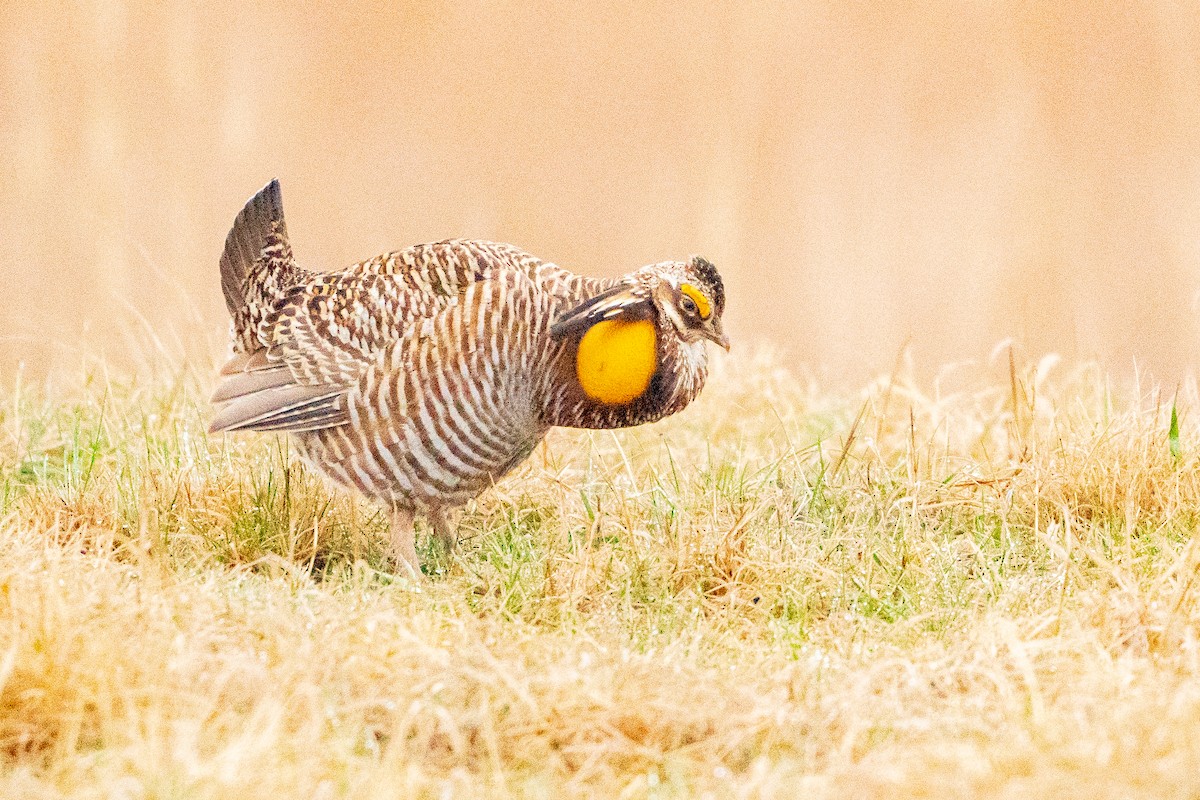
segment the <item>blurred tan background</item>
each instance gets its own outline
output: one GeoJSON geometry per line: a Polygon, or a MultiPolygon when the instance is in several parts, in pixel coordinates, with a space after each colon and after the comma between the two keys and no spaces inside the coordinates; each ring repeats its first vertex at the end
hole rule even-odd
{"type": "Polygon", "coordinates": [[[997,341],[1013,336],[1029,353],[1100,359],[1120,375],[1143,369],[1170,383],[1196,364],[1200,286],[1200,6],[1190,3],[706,3],[684,8],[667,2],[560,4],[433,2],[342,4],[340,8],[247,2],[7,2],[0,13],[0,233],[5,299],[0,308],[0,382],[22,361],[35,373],[100,352],[117,365],[158,349],[207,358],[224,347],[225,322],[216,264],[228,226],[246,198],[274,175],[282,179],[293,247],[308,266],[330,268],[415,242],[459,236],[504,239],[575,270],[611,275],[657,260],[704,253],[726,274],[735,346],[766,338],[786,348],[791,364],[834,380],[857,381],[889,369],[906,341],[919,370],[932,375],[944,362],[985,358],[997,341]]]}

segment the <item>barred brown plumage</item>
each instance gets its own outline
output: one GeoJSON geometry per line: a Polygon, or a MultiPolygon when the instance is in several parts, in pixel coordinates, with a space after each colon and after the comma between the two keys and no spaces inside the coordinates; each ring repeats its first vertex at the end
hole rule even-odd
{"type": "Polygon", "coordinates": [[[420,573],[413,540],[413,514],[424,513],[448,548],[455,542],[445,514],[481,493],[524,460],[551,427],[616,428],[648,423],[680,410],[699,394],[707,375],[705,338],[729,349],[721,324],[726,296],[718,271],[703,258],[649,265],[615,280],[579,276],[506,244],[454,239],[384,254],[335,273],[313,273],[296,266],[288,241],[278,181],[272,181],[246,204],[229,233],[221,261],[222,286],[232,321],[233,356],[221,371],[213,401],[218,408],[210,431],[290,431],[307,461],[336,482],[387,504],[392,511],[392,557],[420,573]]]}

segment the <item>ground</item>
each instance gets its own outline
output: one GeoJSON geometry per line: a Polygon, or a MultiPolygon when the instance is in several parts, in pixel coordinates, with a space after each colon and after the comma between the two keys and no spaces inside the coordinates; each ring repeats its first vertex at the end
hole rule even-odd
{"type": "Polygon", "coordinates": [[[723,360],[699,401],[663,424],[622,432],[556,431],[520,471],[462,513],[460,550],[447,559],[425,545],[430,574],[421,583],[391,576],[386,563],[386,517],[368,502],[336,491],[291,460],[284,438],[258,435],[206,437],[210,364],[167,366],[124,380],[92,367],[77,376],[10,386],[0,396],[0,796],[17,798],[734,797],[1200,797],[1199,472],[1190,423],[1197,391],[1123,386],[1094,368],[998,362],[966,367],[961,389],[936,391],[896,373],[857,391],[829,392],[789,374],[772,355],[723,360]]]}

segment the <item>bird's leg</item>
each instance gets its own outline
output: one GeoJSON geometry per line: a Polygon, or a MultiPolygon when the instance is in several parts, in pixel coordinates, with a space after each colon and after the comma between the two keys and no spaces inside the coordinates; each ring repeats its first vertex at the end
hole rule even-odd
{"type": "Polygon", "coordinates": [[[443,552],[448,555],[456,548],[457,534],[448,522],[445,511],[439,506],[430,511],[427,515],[435,536],[441,544],[443,552]]]}
{"type": "Polygon", "coordinates": [[[422,575],[418,558],[415,549],[415,534],[413,522],[414,515],[412,510],[398,507],[394,507],[392,511],[392,521],[390,539],[389,556],[394,566],[407,568],[413,577],[418,578],[422,575]]]}

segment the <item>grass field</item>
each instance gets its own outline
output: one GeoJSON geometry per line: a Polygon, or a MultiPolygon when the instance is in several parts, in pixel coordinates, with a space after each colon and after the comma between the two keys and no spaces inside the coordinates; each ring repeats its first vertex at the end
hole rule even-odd
{"type": "Polygon", "coordinates": [[[838,396],[796,379],[766,355],[723,361],[699,402],[659,425],[619,433],[556,431],[516,475],[464,512],[459,551],[418,584],[389,576],[383,556],[387,522],[372,505],[335,491],[290,461],[286,441],[273,436],[205,437],[209,368],[161,368],[135,383],[92,368],[77,377],[7,389],[0,397],[0,790],[3,798],[676,797],[1200,797],[1200,550],[1195,388],[1118,387],[1094,369],[999,363],[976,368],[966,390],[940,394],[898,378],[838,396]],[[1172,404],[1178,405],[1182,434],[1172,435],[1172,404]]]}

